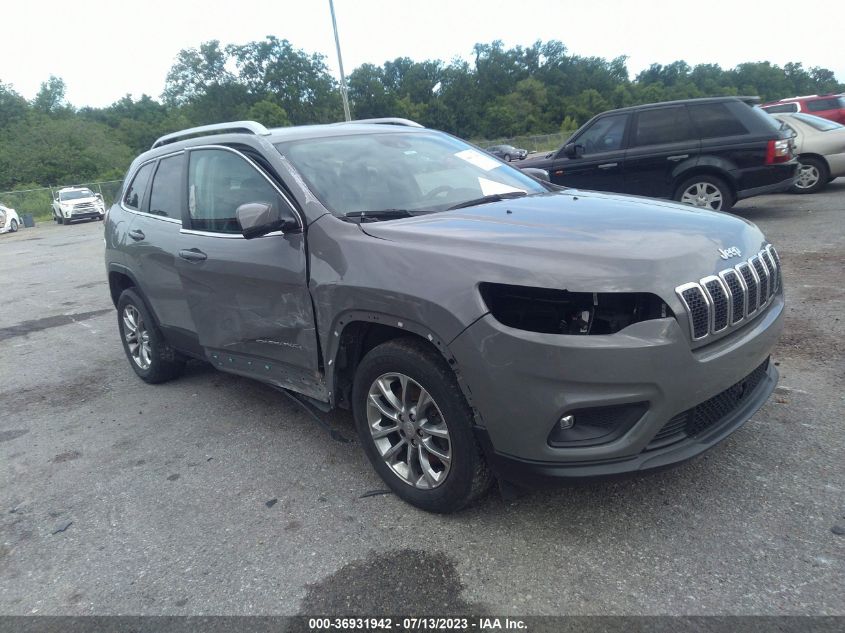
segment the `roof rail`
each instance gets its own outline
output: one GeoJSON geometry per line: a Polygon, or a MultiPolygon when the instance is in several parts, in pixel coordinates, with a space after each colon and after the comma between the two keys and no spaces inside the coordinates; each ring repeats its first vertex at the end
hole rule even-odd
{"type": "Polygon", "coordinates": [[[423,128],[421,124],[405,118],[393,117],[385,117],[381,118],[375,118],[356,120],[347,122],[345,123],[360,124],[380,124],[401,126],[423,128]]]}
{"type": "Polygon", "coordinates": [[[162,136],[153,143],[151,150],[166,144],[172,143],[178,140],[192,136],[199,136],[211,134],[228,132],[243,133],[248,133],[256,135],[269,135],[270,133],[267,128],[259,123],[252,121],[237,121],[194,127],[162,136]]]}

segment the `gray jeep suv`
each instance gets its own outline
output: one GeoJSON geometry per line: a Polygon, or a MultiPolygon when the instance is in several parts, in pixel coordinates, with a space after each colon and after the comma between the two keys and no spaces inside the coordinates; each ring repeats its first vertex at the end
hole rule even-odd
{"type": "Polygon", "coordinates": [[[778,254],[755,225],[734,216],[662,201],[566,189],[534,179],[454,137],[393,119],[268,130],[250,121],[208,126],[164,136],[131,164],[120,196],[107,214],[105,260],[120,333],[130,367],[151,384],[177,377],[187,358],[205,359],[220,369],[293,391],[316,406],[351,408],[362,447],[380,476],[401,498],[424,509],[445,512],[461,508],[483,494],[495,479],[519,483],[609,475],[664,467],[702,453],[742,425],[764,403],[776,385],[777,371],[768,358],[782,328],[784,306],[778,254]]]}

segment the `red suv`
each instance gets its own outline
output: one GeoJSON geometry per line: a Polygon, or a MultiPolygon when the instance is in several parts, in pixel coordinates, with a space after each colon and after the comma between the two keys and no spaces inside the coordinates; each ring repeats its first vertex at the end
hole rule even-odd
{"type": "Polygon", "coordinates": [[[827,95],[814,95],[784,99],[760,106],[765,110],[771,113],[786,113],[803,112],[845,124],[845,95],[839,94],[829,94],[827,95]]]}

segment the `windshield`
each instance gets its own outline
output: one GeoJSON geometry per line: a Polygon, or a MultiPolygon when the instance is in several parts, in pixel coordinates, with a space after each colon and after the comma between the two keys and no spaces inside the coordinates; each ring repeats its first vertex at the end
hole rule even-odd
{"type": "Polygon", "coordinates": [[[459,204],[484,197],[517,192],[544,193],[548,190],[525,174],[453,137],[438,132],[392,132],[307,139],[276,144],[277,149],[286,156],[303,177],[312,191],[329,210],[338,215],[389,210],[403,210],[415,213],[442,211],[459,204]]]}
{"type": "Polygon", "coordinates": [[[83,190],[78,190],[60,193],[60,200],[72,200],[85,198],[94,197],[94,193],[88,189],[81,189],[83,190]]]}
{"type": "Polygon", "coordinates": [[[838,123],[833,121],[812,115],[798,113],[791,116],[806,124],[820,131],[828,131],[845,127],[838,123]]]}

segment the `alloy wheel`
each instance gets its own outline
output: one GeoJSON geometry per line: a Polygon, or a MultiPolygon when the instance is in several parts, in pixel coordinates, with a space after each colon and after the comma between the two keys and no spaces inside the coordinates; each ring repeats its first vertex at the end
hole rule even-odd
{"type": "Polygon", "coordinates": [[[435,489],[444,482],[449,473],[452,457],[450,434],[442,412],[428,391],[409,376],[399,373],[387,373],[378,377],[371,385],[367,399],[367,419],[370,432],[378,453],[393,472],[405,483],[419,489],[435,489]]]}
{"type": "Polygon", "coordinates": [[[805,190],[810,189],[818,183],[820,178],[820,174],[818,168],[811,164],[801,164],[797,180],[795,182],[795,188],[805,190]]]}
{"type": "Polygon", "coordinates": [[[683,193],[680,200],[682,203],[702,208],[708,208],[712,210],[718,210],[722,209],[723,197],[721,190],[714,185],[708,182],[700,182],[692,184],[683,193]]]}
{"type": "Polygon", "coordinates": [[[151,364],[151,348],[149,332],[140,313],[135,306],[130,304],[125,306],[122,317],[124,329],[124,335],[130,355],[132,359],[140,369],[145,370],[149,368],[151,364]]]}

